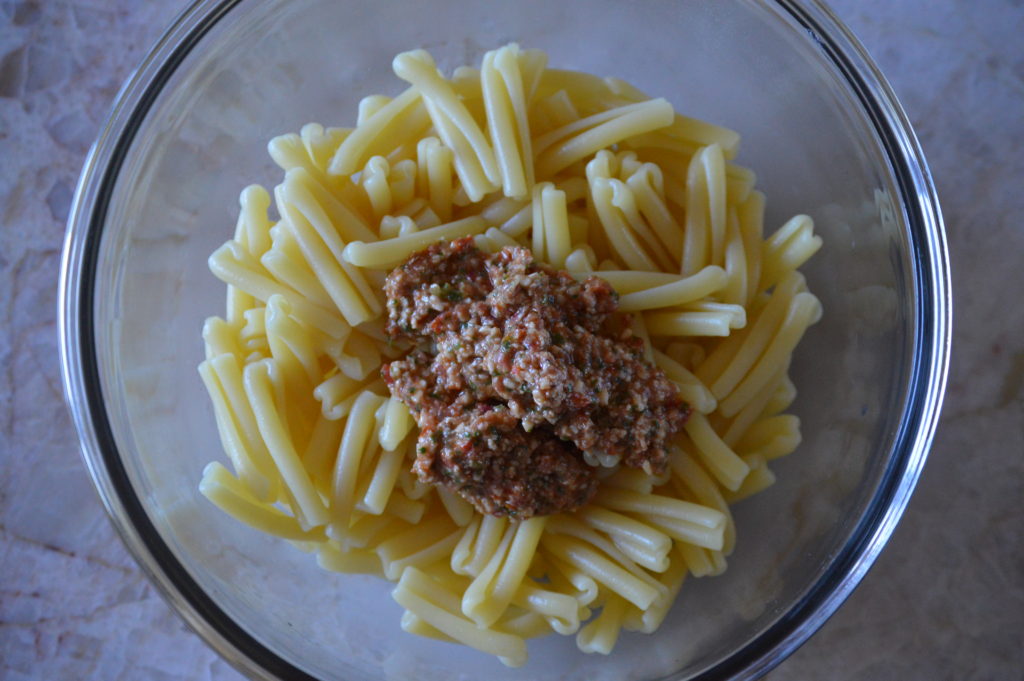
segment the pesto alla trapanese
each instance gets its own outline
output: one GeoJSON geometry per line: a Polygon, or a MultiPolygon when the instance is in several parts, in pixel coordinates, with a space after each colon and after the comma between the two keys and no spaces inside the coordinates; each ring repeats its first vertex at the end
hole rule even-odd
{"type": "Polygon", "coordinates": [[[554,632],[574,636],[581,651],[610,653],[621,630],[656,631],[687,577],[721,574],[737,537],[728,505],[772,484],[769,462],[800,444],[799,419],[785,412],[796,395],[787,373],[794,348],[822,309],[797,269],[822,246],[807,215],[795,217],[766,237],[763,232],[764,201],[751,172],[733,163],[740,137],[729,130],[677,114],[666,100],[650,98],[621,80],[549,68],[545,54],[513,45],[486,53],[481,68],[462,67],[445,77],[423,50],[397,55],[392,66],[409,87],[394,99],[372,94],[360,102],[355,128],[325,128],[315,123],[271,141],[268,150],[285,175],[272,194],[257,185],[244,189],[235,236],[210,256],[210,270],[228,286],[226,315],[208,319],[203,330],[207,355],[198,370],[209,392],[229,469],[216,461],[205,469],[199,490],[224,511],[262,531],[303,544],[328,571],[377,574],[396,583],[393,598],[406,609],[400,625],[408,632],[474,647],[515,666],[526,663],[526,639],[554,632]],[[518,520],[482,513],[449,487],[426,483],[413,471],[419,429],[405,404],[388,390],[380,369],[409,357],[414,346],[388,333],[384,283],[388,273],[425,248],[469,237],[483,254],[526,248],[536,262],[583,280],[596,275],[619,296],[614,318],[627,329],[646,365],[656,368],[693,412],[667,441],[665,469],[623,467],[620,456],[597,448],[580,454],[597,487],[579,509],[518,520]]]}
{"type": "Polygon", "coordinates": [[[383,366],[381,372],[391,394],[409,408],[419,429],[413,470],[421,481],[441,485],[462,497],[482,513],[524,520],[534,516],[574,511],[591,500],[598,486],[599,461],[639,469],[652,476],[664,474],[668,464],[668,441],[680,430],[691,411],[662,370],[644,358],[644,340],[634,334],[627,317],[614,315],[618,297],[608,283],[593,274],[578,283],[571,274],[536,261],[528,248],[507,246],[488,256],[476,248],[470,236],[451,242],[442,242],[415,254],[388,276],[384,286],[389,314],[385,330],[390,339],[407,341],[414,346],[406,356],[383,366]]]}

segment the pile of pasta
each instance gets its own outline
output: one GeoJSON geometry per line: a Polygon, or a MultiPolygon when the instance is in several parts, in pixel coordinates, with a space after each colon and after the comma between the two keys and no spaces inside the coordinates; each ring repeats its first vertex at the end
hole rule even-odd
{"type": "Polygon", "coordinates": [[[622,630],[652,632],[662,623],[685,578],[720,574],[737,536],[729,505],[772,484],[769,461],[791,452],[801,440],[797,416],[784,413],[796,395],[787,374],[792,351],[822,310],[797,269],[822,245],[808,216],[796,216],[766,238],[763,233],[764,196],[753,189],[754,173],[733,163],[739,139],[733,131],[678,114],[665,99],[651,98],[621,80],[547,67],[546,54],[512,45],[486,53],[481,68],[461,67],[447,78],[422,50],[399,54],[392,69],[409,87],[394,98],[373,94],[360,101],[355,128],[325,128],[315,123],[270,141],[269,153],[285,174],[271,196],[258,185],[244,189],[235,236],[210,256],[210,268],[227,286],[227,315],[205,322],[206,360],[199,366],[233,472],[216,461],[204,470],[200,490],[211,502],[244,523],[313,551],[326,570],[378,575],[397,583],[392,596],[405,610],[400,626],[408,632],[471,646],[514,666],[527,661],[525,640],[553,632],[575,636],[580,651],[608,654],[622,630]],[[411,254],[436,242],[470,235],[488,253],[512,244],[531,248],[536,258],[581,278],[596,275],[612,283],[649,359],[663,370],[695,412],[672,442],[670,470],[659,478],[599,460],[600,488],[592,502],[575,512],[515,521],[480,514],[454,493],[421,483],[410,471],[417,431],[407,408],[387,392],[379,367],[403,354],[384,335],[384,276],[411,254]]]}

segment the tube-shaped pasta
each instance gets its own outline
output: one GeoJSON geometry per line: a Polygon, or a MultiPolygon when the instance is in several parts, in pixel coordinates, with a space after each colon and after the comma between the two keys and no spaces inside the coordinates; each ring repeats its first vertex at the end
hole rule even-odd
{"type": "MultiPolygon", "coordinates": [[[[260,501],[268,501],[274,497],[277,479],[276,473],[269,461],[269,455],[264,454],[262,439],[254,440],[251,435],[247,439],[239,427],[240,416],[234,413],[226,392],[213,364],[218,358],[200,363],[199,373],[210,395],[222,444],[235,470],[253,496],[260,501]],[[261,456],[265,457],[258,465],[256,459],[261,456]]],[[[234,358],[229,355],[219,356],[230,363],[234,358]]],[[[250,427],[255,429],[255,421],[250,427]]],[[[244,408],[248,409],[247,401],[244,408]]],[[[251,412],[247,416],[251,419],[251,412]]]]}
{"type": "Polygon", "coordinates": [[[674,602],[685,579],[687,571],[685,560],[675,551],[669,567],[659,578],[664,587],[664,592],[658,596],[649,608],[642,610],[627,606],[623,621],[623,629],[645,633],[651,633],[657,630],[665,618],[671,606],[674,602]]]}
{"type": "Polygon", "coordinates": [[[767,303],[758,312],[753,324],[734,337],[719,345],[697,369],[696,374],[709,384],[710,389],[718,398],[723,398],[732,392],[761,355],[777,331],[792,300],[803,284],[802,276],[794,273],[776,287],[767,303]]]}
{"type": "Polygon", "coordinates": [[[521,666],[526,661],[526,650],[524,641],[520,637],[491,630],[481,630],[470,620],[459,614],[441,607],[431,600],[430,595],[437,593],[437,587],[420,571],[413,567],[405,570],[392,595],[395,601],[449,637],[463,644],[496,656],[508,666],[521,666]]]}
{"type": "MultiPolygon", "coordinates": [[[[666,284],[622,295],[619,300],[619,309],[623,311],[638,311],[666,307],[678,306],[697,301],[714,293],[727,283],[728,279],[725,270],[716,266],[708,266],[691,276],[666,284]]],[[[601,275],[604,279],[607,275],[601,275]]]]}
{"type": "MultiPolygon", "coordinates": [[[[507,599],[497,599],[493,597],[499,573],[509,556],[510,548],[517,533],[517,527],[510,525],[506,529],[501,541],[483,568],[464,592],[461,604],[462,612],[472,619],[481,627],[489,626],[500,617],[511,600],[511,594],[506,591],[507,599]]],[[[530,554],[525,558],[528,563],[536,546],[535,541],[530,554]]]]}
{"type": "Polygon", "coordinates": [[[744,242],[740,231],[739,220],[735,206],[730,205],[727,209],[727,226],[724,265],[727,276],[727,282],[723,287],[721,298],[723,302],[742,306],[746,304],[746,299],[748,287],[747,280],[747,270],[748,260],[746,255],[744,242]]]}
{"type": "Polygon", "coordinates": [[[329,336],[336,338],[344,338],[351,328],[342,318],[331,311],[314,304],[300,296],[292,289],[270,278],[262,266],[236,242],[229,241],[213,253],[209,259],[209,267],[216,276],[226,283],[237,287],[265,303],[273,294],[280,294],[289,300],[293,307],[293,314],[303,321],[319,329],[329,336]]]}
{"type": "Polygon", "coordinates": [[[722,551],[727,554],[731,553],[735,540],[735,526],[731,512],[716,482],[695,460],[680,449],[674,448],[670,460],[670,464],[673,475],[673,482],[677,488],[681,485],[693,495],[700,504],[712,508],[718,509],[725,517],[725,522],[722,551]]]}
{"type": "Polygon", "coordinates": [[[534,180],[532,144],[527,113],[529,103],[518,61],[518,46],[513,44],[487,53],[484,57],[481,73],[482,92],[487,114],[488,128],[502,178],[503,191],[506,196],[522,199],[527,197],[534,180]]]}
{"type": "Polygon", "coordinates": [[[743,451],[745,455],[756,454],[769,461],[791,453],[801,443],[800,418],[792,414],[781,414],[765,418],[753,424],[743,435],[737,445],[737,449],[743,451]]]}
{"type": "MultiPolygon", "coordinates": [[[[266,269],[271,274],[284,285],[292,288],[302,296],[311,302],[325,309],[331,309],[334,305],[329,295],[302,259],[301,253],[295,258],[283,248],[277,248],[275,243],[275,247],[265,253],[260,257],[260,262],[266,269]]],[[[273,231],[285,236],[274,241],[286,240],[294,241],[292,237],[283,229],[275,227],[273,231]]]]}
{"type": "Polygon", "coordinates": [[[375,147],[379,140],[394,136],[393,132],[401,128],[405,122],[405,115],[419,103],[421,95],[417,88],[411,87],[397,97],[378,109],[355,129],[339,146],[328,167],[328,172],[334,175],[349,175],[355,172],[365,164],[368,159],[378,151],[375,147]]]}
{"type": "Polygon", "coordinates": [[[760,283],[762,289],[770,288],[786,274],[796,269],[821,248],[823,242],[820,237],[813,234],[813,221],[807,215],[797,215],[791,219],[765,241],[762,255],[763,259],[763,267],[760,283]]]}
{"type": "MultiPolygon", "coordinates": [[[[628,544],[634,555],[640,553],[647,557],[643,561],[652,565],[662,565],[661,559],[666,558],[672,544],[670,538],[662,532],[633,518],[615,512],[603,507],[591,505],[580,510],[577,514],[584,522],[609,536],[621,550],[623,543],[628,544]]],[[[649,569],[656,569],[647,564],[643,565],[649,569]]],[[[627,554],[631,551],[623,549],[627,554]]]]}
{"type": "Polygon", "coordinates": [[[388,505],[397,480],[399,469],[405,457],[405,452],[398,449],[382,451],[378,457],[372,473],[367,477],[366,489],[356,507],[357,508],[371,514],[380,514],[384,512],[388,505]]]}
{"type": "Polygon", "coordinates": [[[302,464],[280,415],[279,406],[272,395],[271,374],[275,369],[271,360],[263,360],[247,366],[243,373],[246,394],[252,407],[260,433],[264,440],[284,483],[296,501],[303,521],[310,527],[326,524],[328,513],[313,485],[308,473],[302,464]]]}
{"type": "Polygon", "coordinates": [[[349,525],[351,514],[355,505],[355,492],[358,474],[364,451],[373,429],[373,414],[384,399],[368,391],[363,391],[358,396],[353,405],[343,433],[337,456],[332,480],[331,501],[330,505],[332,529],[336,538],[343,537],[349,525]]]}
{"type": "Polygon", "coordinates": [[[646,608],[652,603],[659,593],[657,589],[629,572],[621,566],[575,538],[562,537],[557,540],[546,534],[541,540],[544,549],[557,558],[584,571],[598,582],[640,608],[646,608]]]}
{"type": "Polygon", "coordinates": [[[500,184],[501,179],[493,148],[464,104],[457,96],[450,84],[442,78],[428,53],[419,50],[398,54],[393,61],[393,69],[399,77],[413,84],[424,97],[432,120],[446,146],[455,152],[455,168],[470,199],[476,202],[500,184]]]}
{"type": "Polygon", "coordinates": [[[748,465],[751,465],[751,473],[737,490],[724,490],[723,495],[729,503],[735,503],[761,491],[775,483],[775,476],[767,466],[762,457],[756,455],[747,459],[748,465]]]}
{"type": "Polygon", "coordinates": [[[671,123],[674,113],[670,104],[665,99],[656,99],[615,109],[601,122],[594,126],[546,148],[540,140],[536,147],[541,150],[536,162],[536,173],[539,178],[550,177],[573,163],[629,137],[666,126],[671,123]]]}
{"type": "Polygon", "coordinates": [[[420,141],[417,147],[418,189],[421,195],[428,197],[431,209],[443,221],[450,220],[452,209],[452,177],[453,153],[450,148],[442,146],[436,137],[428,137],[420,141]]]}
{"type": "Polygon", "coordinates": [[[473,520],[474,514],[474,510],[472,506],[458,495],[444,488],[439,488],[437,492],[442,504],[449,516],[455,524],[461,527],[465,527],[473,520]]]}
{"type": "Polygon", "coordinates": [[[652,272],[660,270],[625,221],[619,210],[612,203],[613,193],[612,180],[602,177],[595,177],[591,183],[591,195],[604,232],[616,255],[632,269],[652,272]]]}
{"type": "MultiPolygon", "coordinates": [[[[227,285],[226,314],[203,323],[205,359],[199,367],[224,451],[235,473],[216,463],[204,470],[200,490],[211,502],[240,521],[314,553],[321,568],[344,573],[375,575],[394,581],[404,630],[437,640],[468,645],[516,666],[526,661],[525,639],[550,633],[575,635],[580,650],[608,655],[622,630],[652,632],[661,624],[686,577],[721,574],[737,537],[729,505],[773,483],[768,461],[791,452],[800,442],[800,419],[786,412],[796,392],[787,375],[795,345],[822,310],[797,269],[822,245],[808,216],[796,216],[765,239],[763,195],[754,190],[755,174],[733,162],[740,141],[736,132],[678,114],[672,106],[619,79],[548,68],[544,53],[512,44],[487,52],[480,68],[458,67],[448,79],[422,49],[397,55],[392,69],[409,87],[394,98],[373,94],[360,100],[354,128],[327,128],[315,122],[271,140],[267,150],[285,175],[272,194],[254,184],[241,192],[234,237],[210,255],[210,270],[227,285]],[[587,450],[583,463],[596,467],[597,493],[580,508],[547,516],[506,518],[482,514],[464,498],[458,474],[446,484],[425,484],[424,464],[448,480],[440,465],[452,452],[446,440],[440,453],[418,448],[436,415],[397,392],[385,364],[431,348],[393,337],[383,289],[393,296],[396,268],[418,250],[468,237],[485,253],[518,247],[580,281],[596,275],[612,286],[618,309],[597,335],[631,337],[634,356],[658,368],[692,412],[680,431],[668,437],[666,470],[624,467],[620,455],[587,450]]],[[[431,400],[448,387],[428,378],[418,387],[431,400]]],[[[465,311],[453,304],[439,315],[465,311]]]]}
{"type": "Polygon", "coordinates": [[[384,573],[382,569],[378,555],[374,552],[362,549],[351,549],[341,550],[334,543],[326,542],[319,546],[317,554],[317,562],[320,567],[329,571],[351,574],[367,574],[384,577],[384,573]]]}
{"type": "Polygon", "coordinates": [[[378,545],[375,550],[380,557],[386,577],[392,580],[398,579],[404,570],[411,566],[422,566],[430,564],[449,554],[458,541],[460,533],[447,516],[439,515],[424,523],[397,534],[378,545]]]}
{"type": "Polygon", "coordinates": [[[608,508],[652,516],[663,516],[684,521],[711,529],[718,529],[725,525],[725,516],[718,510],[678,499],[656,494],[640,494],[629,490],[609,488],[599,490],[594,502],[608,508]]]}
{"type": "MultiPolygon", "coordinates": [[[[634,234],[638,236],[647,251],[662,270],[675,270],[678,264],[671,252],[665,249],[662,243],[648,224],[641,215],[634,195],[631,188],[620,179],[613,178],[608,181],[612,189],[611,204],[619,210],[625,223],[634,234]]],[[[621,167],[625,168],[625,161],[621,167]]]]}
{"type": "Polygon", "coordinates": [[[703,414],[709,414],[717,408],[717,401],[709,389],[683,365],[660,351],[654,350],[653,357],[655,364],[664,371],[667,377],[675,383],[682,398],[696,411],[703,414]]]}
{"type": "Polygon", "coordinates": [[[721,439],[701,413],[691,415],[684,428],[701,460],[720,483],[729,490],[735,491],[749,472],[749,468],[721,439]]]}
{"type": "Polygon", "coordinates": [[[340,421],[329,419],[321,412],[318,416],[311,433],[307,444],[301,455],[303,465],[309,472],[315,486],[322,496],[328,496],[330,488],[330,476],[342,431],[343,425],[340,421]]]}
{"type": "Polygon", "coordinates": [[[577,635],[577,644],[580,650],[586,653],[597,653],[608,655],[614,647],[623,624],[624,617],[626,613],[627,601],[612,592],[607,598],[600,614],[581,629],[577,635]]]}
{"type": "Polygon", "coordinates": [[[821,304],[813,294],[802,292],[793,297],[781,326],[777,333],[751,370],[730,395],[720,402],[721,413],[726,416],[734,416],[748,400],[769,382],[777,366],[786,361],[808,327],[817,322],[821,315],[821,304]]]}
{"type": "Polygon", "coordinates": [[[738,317],[732,310],[724,309],[672,312],[659,312],[644,314],[648,329],[652,335],[667,336],[697,336],[720,337],[729,336],[732,330],[745,327],[745,318],[738,317]]]}
{"type": "Polygon", "coordinates": [[[668,207],[664,192],[664,181],[660,168],[652,163],[643,163],[626,181],[635,199],[637,207],[656,233],[663,246],[672,254],[681,254],[683,246],[683,232],[668,207]]]}
{"type": "Polygon", "coordinates": [[[393,202],[391,188],[388,180],[391,169],[387,160],[381,156],[374,156],[369,159],[361,173],[360,182],[368,198],[374,217],[378,222],[384,215],[391,213],[393,202]]]}
{"type": "Polygon", "coordinates": [[[225,512],[251,527],[275,536],[295,540],[321,542],[327,540],[322,528],[304,529],[296,518],[282,512],[251,497],[246,486],[237,480],[219,463],[213,462],[204,469],[199,489],[202,494],[225,512]]]}
{"type": "Polygon", "coordinates": [[[272,226],[267,216],[267,211],[270,204],[270,195],[261,185],[250,185],[241,192],[240,197],[239,232],[236,236],[237,240],[243,243],[254,257],[258,257],[268,250],[271,244],[269,231],[272,226]]]}
{"type": "Polygon", "coordinates": [[[378,269],[390,269],[399,264],[414,252],[426,247],[435,242],[482,233],[489,226],[481,217],[473,216],[435,227],[391,239],[369,243],[359,241],[351,242],[345,247],[343,258],[348,262],[359,267],[378,269]]]}
{"type": "Polygon", "coordinates": [[[407,407],[399,400],[392,397],[387,400],[383,423],[378,435],[381,447],[387,451],[395,450],[412,428],[413,422],[407,407]]]}

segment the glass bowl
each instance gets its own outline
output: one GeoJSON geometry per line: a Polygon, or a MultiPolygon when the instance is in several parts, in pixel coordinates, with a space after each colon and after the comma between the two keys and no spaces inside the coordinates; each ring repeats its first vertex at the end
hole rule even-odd
{"type": "Polygon", "coordinates": [[[244,673],[258,679],[708,679],[757,677],[776,665],[813,633],[859,583],[894,529],[924,464],[940,407],[947,369],[951,307],[946,249],[936,194],[919,145],[893,93],[863,50],[823,4],[815,2],[585,1],[522,0],[512,3],[298,0],[200,0],[178,19],[127,83],[86,162],[69,220],[61,283],[61,346],[65,388],[88,468],[116,526],[143,569],[196,632],[244,673]],[[203,354],[199,332],[204,318],[223,310],[224,287],[207,272],[207,255],[232,234],[240,188],[255,181],[271,187],[281,177],[264,150],[267,139],[310,123],[351,125],[361,95],[400,89],[389,68],[393,54],[414,47],[428,48],[443,67],[477,63],[484,51],[512,40],[548,51],[552,65],[619,77],[672,102],[679,111],[732,127],[744,137],[738,161],[755,170],[768,200],[767,229],[802,211],[813,216],[826,245],[804,270],[826,313],[796,353],[793,375],[805,441],[795,453],[778,463],[778,484],[735,508],[739,545],[722,577],[690,580],[662,628],[654,635],[624,634],[609,658],[579,654],[571,636],[531,641],[528,666],[508,670],[484,654],[404,634],[388,582],[321,571],[312,557],[229,519],[196,492],[204,464],[223,457],[210,407],[195,368],[203,354]]]}

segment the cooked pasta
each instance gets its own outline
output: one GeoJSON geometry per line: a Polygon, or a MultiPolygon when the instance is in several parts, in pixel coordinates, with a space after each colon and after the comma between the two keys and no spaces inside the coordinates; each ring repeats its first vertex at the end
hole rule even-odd
{"type": "Polygon", "coordinates": [[[225,316],[208,318],[202,331],[207,353],[199,367],[230,469],[215,461],[204,469],[199,491],[223,511],[260,531],[313,547],[324,570],[376,575],[396,583],[392,596],[405,610],[400,625],[406,632],[475,648],[516,667],[527,662],[526,639],[551,633],[574,636],[581,652],[609,654],[623,629],[651,633],[660,626],[687,577],[721,574],[743,528],[734,523],[729,505],[769,486],[775,478],[768,464],[800,445],[800,421],[786,410],[796,396],[788,371],[794,347],[823,311],[798,270],[822,245],[809,216],[797,215],[765,238],[763,195],[754,190],[754,173],[734,163],[740,137],[730,130],[680,115],[666,99],[650,98],[624,81],[547,67],[547,55],[512,44],[484,54],[480,69],[463,67],[447,78],[421,49],[394,58],[393,72],[409,86],[397,96],[369,95],[360,101],[353,128],[326,128],[314,123],[270,141],[269,152],[284,174],[272,193],[257,185],[243,189],[235,235],[209,257],[210,270],[228,286],[225,316]],[[620,456],[586,451],[586,463],[599,469],[597,493],[578,510],[520,520],[483,514],[455,492],[423,483],[412,470],[418,430],[409,409],[380,380],[380,367],[408,351],[385,335],[384,275],[424,247],[467,236],[486,254],[510,247],[529,247],[534,258],[583,280],[596,275],[617,292],[619,321],[643,344],[643,356],[663,373],[693,411],[668,446],[669,466],[661,476],[621,466],[620,456]]]}

